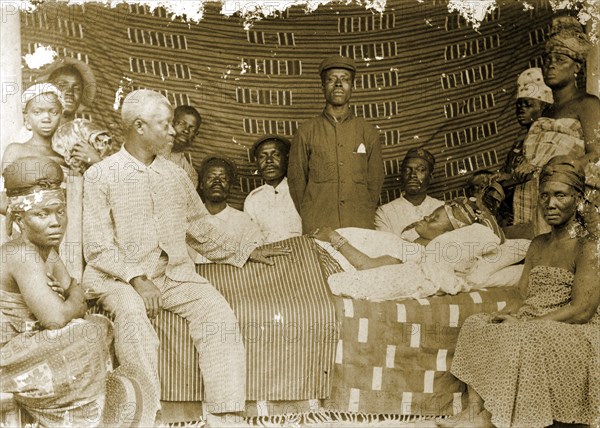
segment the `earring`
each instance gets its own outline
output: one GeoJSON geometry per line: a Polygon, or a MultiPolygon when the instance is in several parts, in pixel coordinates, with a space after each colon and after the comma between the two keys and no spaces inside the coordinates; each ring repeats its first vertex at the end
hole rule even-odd
{"type": "Polygon", "coordinates": [[[31,131],[32,129],[31,125],[28,123],[26,123],[25,126],[27,130],[31,131]]]}

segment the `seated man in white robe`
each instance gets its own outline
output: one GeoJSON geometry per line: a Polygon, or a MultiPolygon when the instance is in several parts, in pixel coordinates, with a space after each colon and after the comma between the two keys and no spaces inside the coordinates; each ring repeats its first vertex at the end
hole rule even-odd
{"type": "MultiPolygon", "coordinates": [[[[259,247],[265,242],[260,230],[247,214],[229,206],[227,202],[233,182],[235,181],[237,168],[233,161],[224,157],[216,156],[208,156],[203,160],[200,170],[200,182],[198,190],[206,208],[210,215],[208,221],[227,231],[232,236],[243,238],[243,242],[250,242],[259,247]]],[[[191,250],[190,255],[195,263],[207,263],[206,258],[191,250]]]]}
{"type": "Polygon", "coordinates": [[[443,205],[443,201],[428,196],[427,191],[430,184],[435,163],[435,158],[428,150],[421,148],[413,148],[407,152],[401,166],[401,184],[403,191],[401,196],[393,201],[378,208],[375,217],[375,229],[393,233],[407,240],[413,241],[419,236],[413,231],[404,233],[408,226],[423,219],[437,208],[443,205]]]}
{"type": "Polygon", "coordinates": [[[258,171],[265,182],[265,184],[253,190],[246,198],[244,205],[244,211],[260,229],[265,239],[265,243],[271,243],[302,235],[302,221],[290,195],[287,178],[288,156],[291,144],[286,138],[275,135],[267,135],[258,139],[253,145],[250,152],[251,157],[255,160],[258,171]]]}

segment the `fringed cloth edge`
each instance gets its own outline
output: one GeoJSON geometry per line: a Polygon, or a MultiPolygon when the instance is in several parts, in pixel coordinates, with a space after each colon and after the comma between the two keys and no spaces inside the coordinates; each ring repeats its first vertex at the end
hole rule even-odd
{"type": "MultiPolygon", "coordinates": [[[[323,410],[318,412],[293,413],[282,415],[260,416],[247,418],[246,421],[250,426],[261,427],[342,427],[346,428],[359,427],[398,427],[398,424],[409,424],[432,421],[436,420],[435,416],[408,415],[390,414],[374,414],[343,412],[323,410]]],[[[199,428],[205,425],[204,421],[177,422],[168,424],[169,427],[195,427],[199,428]]]]}

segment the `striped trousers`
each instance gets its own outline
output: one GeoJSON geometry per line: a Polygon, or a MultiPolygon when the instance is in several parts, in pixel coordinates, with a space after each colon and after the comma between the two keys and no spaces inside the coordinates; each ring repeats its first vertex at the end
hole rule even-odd
{"type": "MultiPolygon", "coordinates": [[[[165,262],[161,264],[151,279],[162,293],[163,308],[180,316],[188,321],[190,334],[199,355],[199,362],[204,384],[203,406],[209,413],[242,412],[245,407],[245,390],[246,378],[245,353],[238,322],[235,315],[225,298],[208,282],[179,282],[169,278],[164,274],[165,262]]],[[[155,414],[160,408],[160,382],[158,376],[158,337],[146,313],[146,309],[142,299],[133,287],[120,281],[107,281],[93,290],[101,293],[100,300],[104,308],[114,316],[115,341],[115,351],[119,363],[136,367],[137,371],[144,373],[152,385],[147,392],[149,403],[144,404],[155,414]]]]}

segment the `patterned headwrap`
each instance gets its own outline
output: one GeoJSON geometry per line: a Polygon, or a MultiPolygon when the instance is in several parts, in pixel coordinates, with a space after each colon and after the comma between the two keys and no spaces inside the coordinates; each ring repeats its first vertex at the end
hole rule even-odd
{"type": "Polygon", "coordinates": [[[31,100],[39,97],[45,94],[54,94],[61,105],[64,109],[64,102],[61,91],[54,85],[50,83],[38,83],[29,87],[22,93],[21,100],[22,106],[22,110],[25,111],[27,105],[31,100]]]}
{"type": "Polygon", "coordinates": [[[445,204],[444,208],[454,229],[458,229],[476,223],[478,223],[488,227],[500,238],[501,242],[505,242],[505,236],[492,213],[483,204],[480,197],[475,200],[471,200],[465,197],[458,197],[445,204]]]}
{"type": "Polygon", "coordinates": [[[540,187],[544,182],[553,181],[563,183],[572,187],[579,193],[583,194],[585,189],[585,175],[583,170],[574,164],[571,157],[567,156],[556,156],[548,161],[541,170],[539,178],[540,187]]]}
{"type": "Polygon", "coordinates": [[[12,212],[26,212],[32,209],[37,209],[49,207],[55,205],[66,204],[65,194],[64,190],[60,188],[56,189],[39,189],[25,195],[13,196],[8,198],[8,209],[12,212]]]}
{"type": "Polygon", "coordinates": [[[567,16],[554,19],[549,39],[546,43],[545,48],[545,53],[558,53],[566,55],[578,62],[584,62],[585,58],[592,47],[592,45],[587,36],[582,30],[581,26],[575,17],[567,16]]]}
{"type": "Polygon", "coordinates": [[[485,196],[489,191],[490,196],[494,199],[495,199],[499,202],[503,202],[506,197],[506,195],[502,185],[495,181],[491,181],[487,188],[482,192],[485,196]],[[492,190],[496,191],[494,192],[490,191],[492,190]]]}
{"type": "Polygon", "coordinates": [[[32,209],[44,208],[66,202],[64,190],[60,187],[64,176],[61,167],[55,161],[42,157],[30,156],[21,158],[5,167],[3,174],[8,201],[6,217],[6,225],[8,236],[12,235],[14,213],[21,212],[26,212],[32,209]]]}
{"type": "Polygon", "coordinates": [[[517,98],[527,98],[536,99],[549,104],[553,104],[553,96],[552,91],[544,82],[542,71],[540,68],[529,68],[520,74],[517,80],[517,98]]]}

